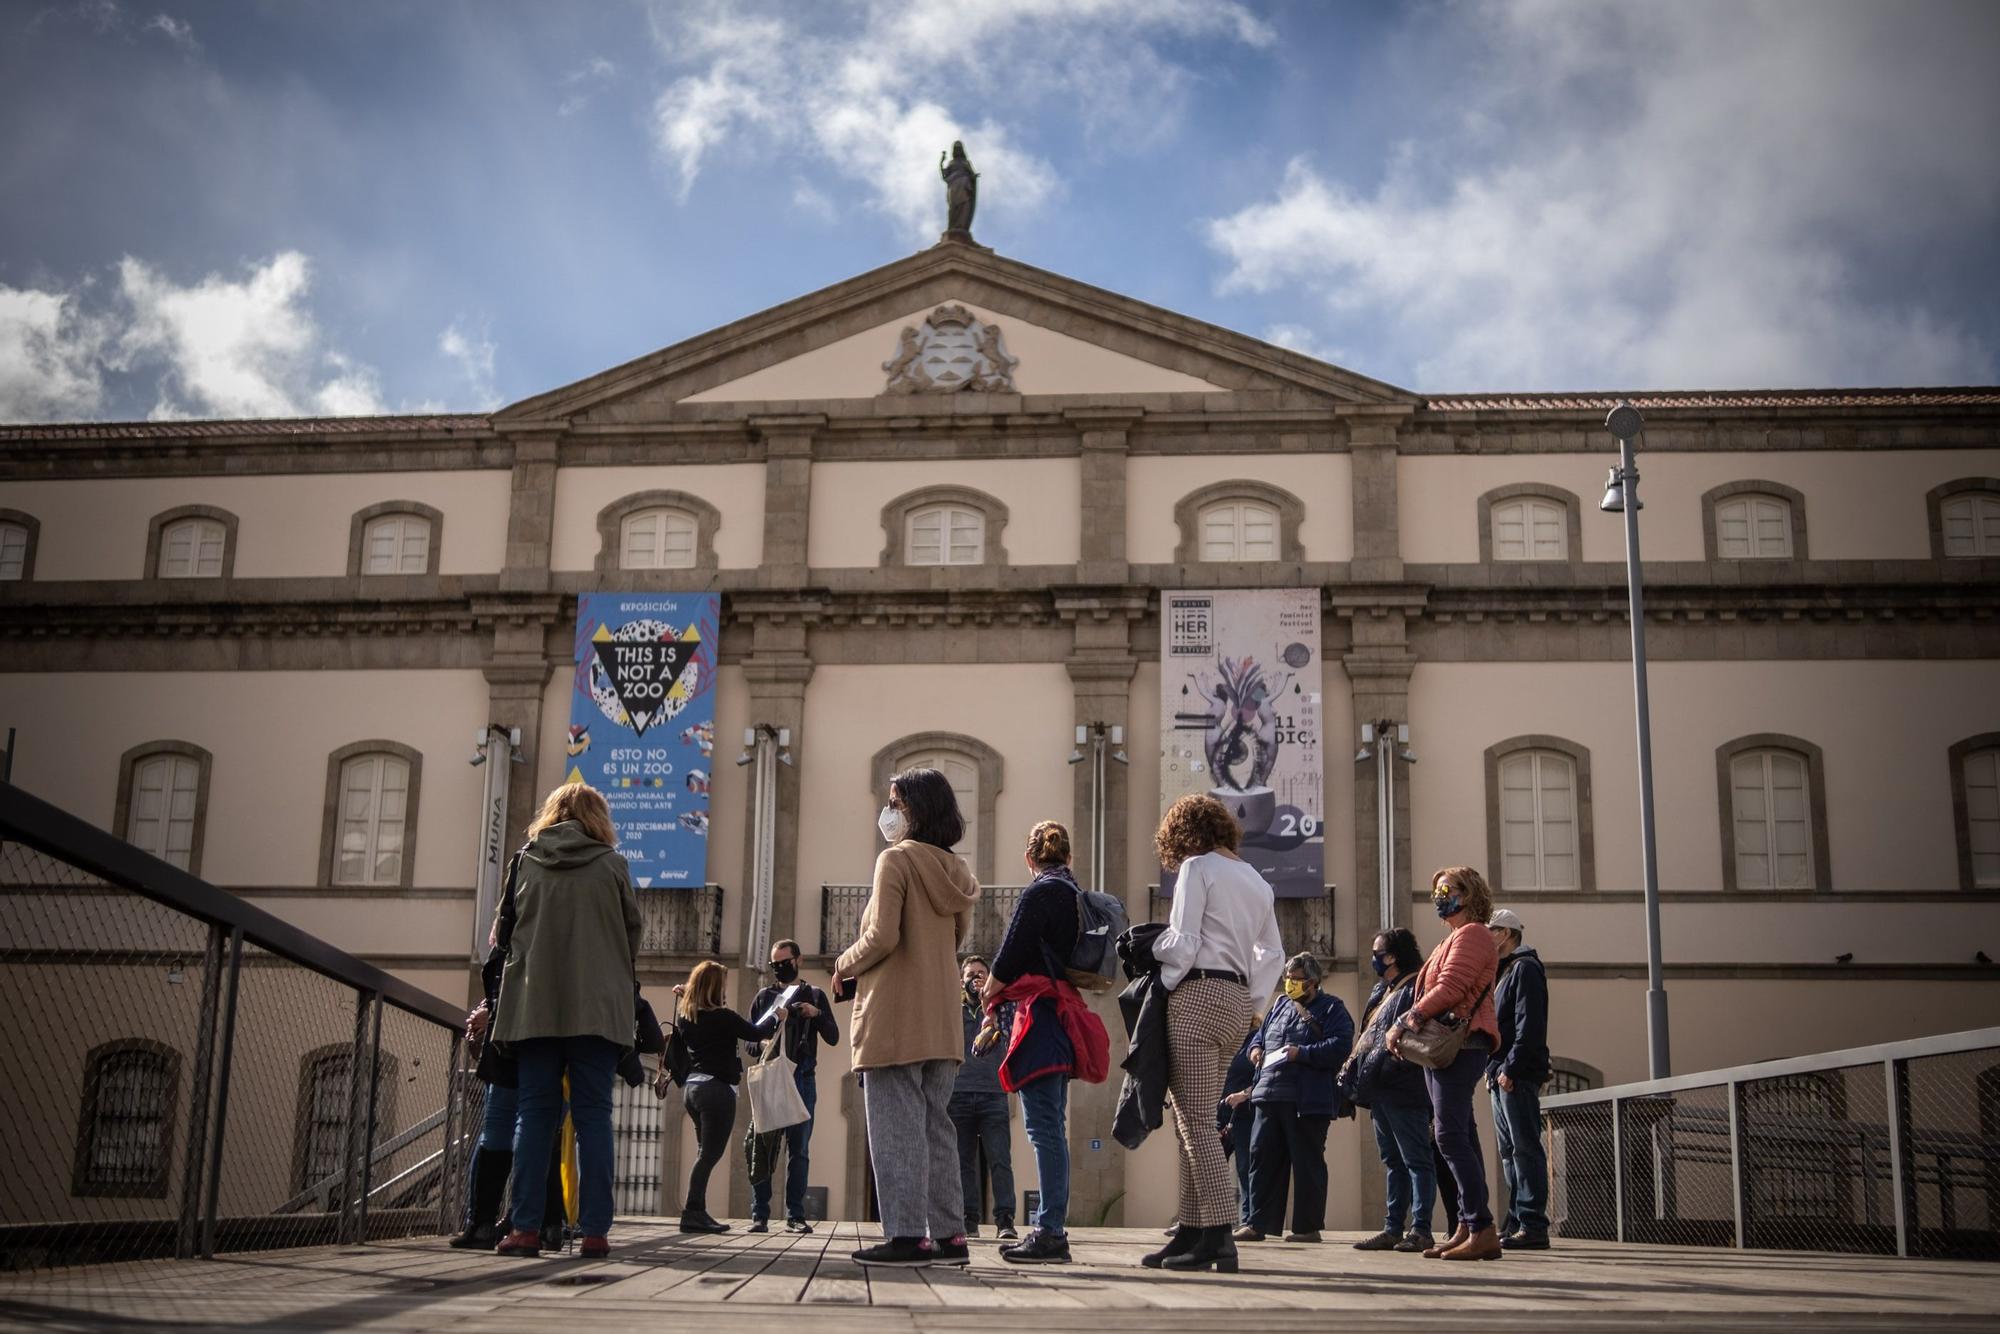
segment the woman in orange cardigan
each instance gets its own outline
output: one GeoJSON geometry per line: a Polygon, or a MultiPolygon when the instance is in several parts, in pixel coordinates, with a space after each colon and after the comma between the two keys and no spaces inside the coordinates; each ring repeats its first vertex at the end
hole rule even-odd
{"type": "Polygon", "coordinates": [[[1431,953],[1418,976],[1416,1000],[1386,1038],[1389,1051],[1397,1054],[1402,1033],[1448,1012],[1463,1018],[1469,1014],[1470,1031],[1454,1062],[1443,1069],[1426,1071],[1439,1148],[1460,1191],[1459,1221],[1451,1238],[1423,1251],[1426,1257],[1453,1260],[1499,1259],[1503,1254],[1489,1208],[1487,1180],[1471,1103],[1490,1054],[1498,1045],[1499,1031],[1491,993],[1498,967],[1497,950],[1485,925],[1492,913],[1490,890],[1479,872],[1469,866],[1440,869],[1432,879],[1432,903],[1448,934],[1431,953]]]}

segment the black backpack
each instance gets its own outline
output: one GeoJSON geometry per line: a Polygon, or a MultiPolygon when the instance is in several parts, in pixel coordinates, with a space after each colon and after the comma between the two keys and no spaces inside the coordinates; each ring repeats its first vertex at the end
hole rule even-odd
{"type": "Polygon", "coordinates": [[[1078,932],[1076,944],[1066,962],[1068,980],[1081,991],[1104,991],[1110,989],[1121,970],[1115,944],[1129,927],[1129,918],[1124,902],[1112,895],[1077,887],[1078,932]]]}
{"type": "Polygon", "coordinates": [[[664,1057],[665,1070],[672,1083],[684,1087],[692,1069],[692,1055],[682,1031],[682,1021],[677,1019],[666,1037],[664,1057]]]}

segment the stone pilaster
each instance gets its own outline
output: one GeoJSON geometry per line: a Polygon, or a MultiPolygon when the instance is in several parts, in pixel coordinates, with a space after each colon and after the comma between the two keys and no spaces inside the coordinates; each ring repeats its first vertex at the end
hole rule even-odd
{"type": "Polygon", "coordinates": [[[560,431],[551,428],[515,435],[505,562],[500,585],[503,591],[544,591],[550,587],[554,500],[560,431]]]}
{"type": "Polygon", "coordinates": [[[766,462],[763,544],[761,580],[768,588],[802,587],[807,577],[813,435],[827,420],[818,414],[752,418],[750,426],[763,434],[766,462]]]}
{"type": "Polygon", "coordinates": [[[1127,551],[1126,466],[1129,450],[1129,431],[1141,415],[1129,409],[1104,409],[1069,409],[1064,416],[1078,428],[1081,457],[1081,517],[1079,581],[1086,585],[1119,585],[1127,581],[1127,551]]]}
{"type": "MultiPolygon", "coordinates": [[[[1066,665],[1073,687],[1075,725],[1129,728],[1130,684],[1138,666],[1130,645],[1132,625],[1146,610],[1143,595],[1057,597],[1057,612],[1073,626],[1074,646],[1066,665]]],[[[1072,1082],[1068,1120],[1072,1166],[1070,1219],[1072,1226],[1116,1225],[1122,1220],[1126,1151],[1109,1137],[1118,1088],[1116,1079],[1095,1085],[1072,1082]]],[[[1136,885],[1126,852],[1133,788],[1129,766],[1110,759],[1108,743],[1105,770],[1104,882],[1091,887],[1125,898],[1132,921],[1146,920],[1145,886],[1136,885]]],[[[1096,856],[1091,814],[1092,749],[1085,745],[1085,761],[1073,766],[1072,837],[1075,868],[1081,881],[1087,882],[1096,856]]],[[[1112,996],[1093,997],[1093,1007],[1110,1030],[1121,1024],[1112,996]]],[[[1151,783],[1140,783],[1141,790],[1152,792],[1151,783]]]]}
{"type": "Polygon", "coordinates": [[[1408,415],[1408,409],[1399,406],[1391,410],[1393,416],[1366,416],[1349,420],[1353,541],[1351,576],[1356,581],[1400,581],[1403,567],[1400,548],[1397,481],[1397,422],[1408,415]]]}

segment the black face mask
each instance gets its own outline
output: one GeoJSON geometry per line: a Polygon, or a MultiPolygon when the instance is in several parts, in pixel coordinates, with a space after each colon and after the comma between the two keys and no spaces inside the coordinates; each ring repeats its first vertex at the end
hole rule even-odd
{"type": "Polygon", "coordinates": [[[797,960],[788,958],[774,962],[771,966],[773,975],[779,983],[788,985],[797,979],[798,972],[797,960]]]}

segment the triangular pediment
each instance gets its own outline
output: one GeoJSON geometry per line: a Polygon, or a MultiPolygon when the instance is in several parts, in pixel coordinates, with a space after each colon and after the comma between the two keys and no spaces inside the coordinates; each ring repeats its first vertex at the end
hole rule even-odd
{"type": "MultiPolygon", "coordinates": [[[[755,404],[758,412],[782,411],[783,403],[882,399],[890,412],[897,397],[911,397],[906,377],[897,390],[899,353],[912,347],[905,330],[929,341],[936,326],[964,316],[981,338],[997,332],[1008,383],[983,375],[976,384],[989,411],[995,393],[1068,401],[1148,395],[1225,395],[1248,391],[1297,391],[1337,404],[1417,403],[1416,395],[1256,339],[995,255],[977,246],[947,241],[907,259],[716,329],[595,376],[507,407],[495,421],[566,419],[579,424],[656,422],[687,413],[709,417],[735,403],[755,404]]],[[[934,402],[940,395],[933,387],[920,395],[934,402]]],[[[973,335],[947,330],[968,344],[973,335]]]]}

